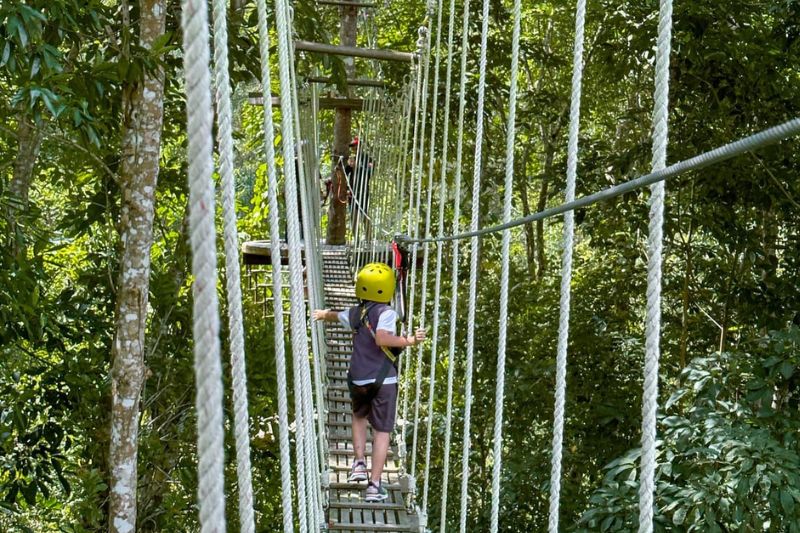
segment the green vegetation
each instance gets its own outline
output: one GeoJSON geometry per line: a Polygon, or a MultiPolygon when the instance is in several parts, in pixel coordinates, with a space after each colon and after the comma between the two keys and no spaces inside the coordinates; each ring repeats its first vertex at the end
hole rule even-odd
{"type": "MultiPolygon", "coordinates": [[[[138,530],[189,531],[197,529],[195,438],[183,87],[180,50],[179,1],[165,0],[167,33],[148,49],[138,45],[138,2],[58,0],[4,0],[0,6],[0,339],[0,529],[7,531],[105,531],[108,522],[112,344],[122,248],[124,184],[120,182],[125,93],[148,73],[164,71],[164,121],[154,219],[139,439],[138,530]]],[[[795,140],[668,182],[666,216],[656,529],[662,531],[800,531],[800,500],[800,160],[795,140]]],[[[639,191],[577,212],[561,513],[564,531],[632,531],[637,517],[637,468],[641,402],[648,191],[639,191]]],[[[800,2],[794,0],[702,1],[675,4],[668,161],[674,162],[800,115],[800,2]]],[[[560,261],[561,220],[550,220],[514,232],[508,349],[501,530],[540,531],[546,529],[560,261]]],[[[648,171],[657,1],[589,2],[577,195],[588,194],[648,171]]],[[[546,0],[524,6],[514,208],[516,217],[560,203],[564,184],[574,6],[546,0]]],[[[261,111],[245,101],[259,74],[255,3],[232,1],[229,17],[231,58],[235,91],[240,233],[247,238],[267,238],[261,111]]],[[[473,414],[469,531],[488,530],[500,251],[499,238],[482,240],[473,414]]],[[[281,519],[272,322],[248,299],[245,309],[257,524],[266,532],[281,519]]],[[[510,2],[494,0],[491,9],[482,225],[500,222],[510,55],[510,2]]],[[[373,19],[380,46],[413,51],[425,3],[391,0],[373,19]]],[[[432,488],[441,484],[446,365],[456,365],[455,429],[463,406],[463,360],[447,361],[445,338],[440,347],[432,458],[432,488]]],[[[295,8],[296,29],[303,39],[337,41],[337,12],[303,0],[295,8]]],[[[472,176],[477,75],[468,80],[464,176],[472,176]]],[[[342,61],[309,55],[298,63],[298,73],[343,77],[342,61]]],[[[227,435],[228,525],[236,527],[233,442],[227,435]]],[[[473,0],[468,70],[476,71],[480,25],[473,0]]],[[[391,87],[399,87],[408,73],[406,64],[382,68],[391,87]]],[[[459,478],[450,477],[450,529],[456,528],[459,478]]],[[[434,489],[428,524],[438,524],[438,491],[434,489]]],[[[330,115],[323,115],[323,143],[332,142],[330,115]]],[[[465,193],[462,226],[469,220],[469,195],[465,193]]],[[[468,268],[468,246],[462,246],[462,276],[468,268]]],[[[460,446],[449,451],[458,462],[460,446]]]]}

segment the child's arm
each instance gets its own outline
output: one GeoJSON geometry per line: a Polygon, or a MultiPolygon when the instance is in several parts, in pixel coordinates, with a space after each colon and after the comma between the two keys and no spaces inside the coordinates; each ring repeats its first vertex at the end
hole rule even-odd
{"type": "Polygon", "coordinates": [[[396,336],[386,330],[379,329],[376,333],[375,337],[375,341],[378,346],[385,347],[406,347],[418,344],[424,341],[426,337],[425,329],[420,328],[416,330],[415,335],[409,336],[396,336]]]}
{"type": "Polygon", "coordinates": [[[331,310],[328,309],[324,310],[317,309],[312,312],[312,320],[318,320],[334,322],[338,321],[338,315],[339,311],[331,310]]]}

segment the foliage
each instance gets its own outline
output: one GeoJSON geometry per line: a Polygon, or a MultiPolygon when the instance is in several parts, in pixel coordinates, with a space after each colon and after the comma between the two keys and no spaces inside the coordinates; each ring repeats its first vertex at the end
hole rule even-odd
{"type": "MultiPolygon", "coordinates": [[[[671,396],[660,419],[660,443],[656,495],[658,503],[656,529],[662,531],[797,531],[800,523],[800,461],[797,435],[800,419],[797,415],[797,365],[800,361],[800,328],[792,326],[786,330],[772,332],[750,351],[727,352],[693,360],[683,372],[680,385],[671,396]]],[[[626,531],[635,529],[638,489],[637,471],[640,449],[634,449],[605,466],[604,484],[590,497],[591,509],[584,514],[581,521],[588,531],[626,531]]]]}
{"type": "MultiPolygon", "coordinates": [[[[178,1],[170,0],[166,34],[152,52],[137,47],[137,2],[130,2],[132,25],[124,25],[120,3],[95,0],[3,1],[0,11],[0,230],[5,243],[0,252],[0,529],[86,532],[106,529],[109,369],[119,245],[119,154],[122,92],[150,69],[163,68],[166,80],[165,117],[157,198],[139,454],[139,521],[142,532],[197,529],[194,389],[186,202],[185,120],[178,1]],[[28,206],[7,193],[20,147],[16,128],[27,117],[43,136],[28,206]]],[[[793,530],[800,512],[797,389],[800,251],[798,153],[795,140],[669,182],[666,218],[662,352],[657,527],[663,530],[793,530]]],[[[635,523],[640,412],[647,191],[639,191],[577,212],[561,510],[563,529],[630,531],[635,523]]],[[[674,162],[798,115],[800,98],[800,3],[793,1],[727,4],[705,0],[675,5],[671,67],[669,160],[674,162]]],[[[561,224],[552,220],[513,234],[501,510],[503,531],[543,531],[547,522],[561,224]]],[[[591,193],[649,170],[656,1],[588,3],[578,194],[591,193]]],[[[513,216],[559,203],[564,186],[574,7],[562,2],[524,3],[513,216]]],[[[268,236],[262,111],[246,102],[260,75],[255,5],[235,1],[229,10],[231,63],[236,97],[236,160],[241,238],[258,239],[268,236]]],[[[487,531],[489,518],[500,248],[497,238],[481,241],[470,468],[468,530],[487,531]]],[[[258,293],[245,286],[247,356],[258,523],[276,523],[281,513],[272,326],[258,293]]],[[[449,484],[448,530],[457,528],[460,475],[442,480],[443,455],[450,452],[451,470],[461,461],[465,331],[458,322],[455,358],[448,358],[449,307],[442,305],[434,403],[429,524],[438,524],[440,488],[449,484]],[[446,373],[455,369],[453,448],[443,451],[446,373]]],[[[492,0],[480,220],[485,225],[501,221],[510,40],[510,1],[492,0]]],[[[414,51],[426,3],[393,0],[360,17],[359,45],[414,51]]],[[[470,217],[480,18],[474,1],[469,33],[461,228],[470,217]]],[[[338,10],[296,1],[293,21],[299,38],[337,43],[338,10]]],[[[298,76],[328,76],[337,80],[321,92],[343,89],[343,61],[303,53],[297,64],[298,76]]],[[[409,76],[409,65],[356,61],[356,77],[383,76],[390,99],[409,76]]],[[[466,307],[469,246],[461,246],[458,309],[466,307]]],[[[235,495],[233,442],[228,434],[225,458],[230,495],[235,495]]],[[[454,158],[458,97],[451,98],[450,159],[454,158]]],[[[333,113],[320,113],[323,146],[331,141],[333,113]]],[[[226,515],[235,528],[235,497],[230,496],[226,515]]],[[[460,45],[460,2],[456,3],[456,53],[460,45]]],[[[441,293],[451,295],[448,258],[441,293]]],[[[452,196],[446,200],[447,228],[452,224],[452,196]]],[[[351,87],[353,96],[373,93],[351,87]]]]}

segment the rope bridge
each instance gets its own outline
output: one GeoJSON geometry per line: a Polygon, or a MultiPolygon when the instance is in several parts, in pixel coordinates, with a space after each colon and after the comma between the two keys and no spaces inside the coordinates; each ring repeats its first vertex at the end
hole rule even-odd
{"type": "MultiPolygon", "coordinates": [[[[672,23],[672,0],[660,0],[654,92],[652,173],[576,200],[585,9],[585,0],[577,0],[568,142],[567,183],[563,204],[517,220],[511,220],[521,2],[514,0],[502,225],[479,228],[487,46],[490,0],[482,2],[470,226],[460,227],[470,0],[463,1],[455,156],[449,153],[456,3],[450,0],[445,25],[443,0],[429,1],[407,81],[398,96],[376,82],[363,105],[356,162],[370,145],[375,174],[349,183],[353,220],[347,246],[324,246],[321,240],[319,96],[313,86],[301,100],[295,71],[292,10],[287,0],[274,0],[272,35],[265,0],[258,0],[265,154],[268,172],[269,241],[260,247],[268,249],[271,283],[250,282],[262,294],[265,311],[272,302],[277,390],[283,530],[424,531],[435,527],[426,520],[431,505],[440,505],[438,531],[445,531],[448,515],[458,514],[461,532],[467,531],[472,386],[480,237],[501,234],[502,248],[491,501],[491,531],[498,531],[501,490],[503,410],[511,228],[545,218],[564,215],[550,498],[549,531],[558,531],[570,307],[574,210],[648,185],[651,189],[648,249],[647,304],[639,513],[639,532],[652,532],[660,320],[662,234],[665,180],[800,134],[800,118],[667,167],[669,61],[672,23]],[[324,328],[308,319],[308,308],[353,306],[352,274],[367,262],[393,262],[388,241],[400,234],[395,242],[409,250],[408,303],[400,305],[407,331],[432,324],[431,342],[400,358],[401,377],[398,428],[383,480],[391,498],[383,504],[364,504],[360,487],[345,480],[352,454],[346,382],[351,336],[335,327],[324,328]],[[446,243],[452,247],[448,361],[464,360],[465,381],[459,503],[457,508],[447,491],[451,468],[454,364],[447,364],[442,486],[430,486],[433,403],[440,335],[442,267],[446,243]],[[465,347],[457,346],[460,241],[469,240],[470,257],[465,347]],[[276,36],[283,185],[280,191],[273,121],[271,35],[276,36]],[[286,343],[283,331],[290,337],[294,419],[290,425],[286,343]],[[285,198],[287,233],[284,244],[279,231],[280,195],[285,198]],[[443,118],[438,116],[441,62],[445,63],[443,118]],[[453,216],[450,234],[446,234],[444,209],[452,201],[453,216]],[[438,161],[438,216],[432,220],[438,161]],[[435,245],[434,280],[430,291],[431,245],[435,245]],[[427,407],[423,405],[422,383],[428,371],[427,407]],[[425,314],[432,294],[432,315],[425,314]]],[[[223,468],[223,399],[217,292],[212,98],[207,5],[201,0],[183,0],[183,29],[188,118],[191,246],[193,255],[195,368],[197,382],[199,505],[201,532],[226,531],[223,468]]],[[[213,3],[215,108],[223,209],[236,451],[239,523],[243,532],[256,531],[251,475],[239,255],[234,206],[233,159],[225,0],[213,3]]],[[[329,201],[344,201],[337,190],[329,201]]],[[[376,43],[374,30],[367,40],[376,43]]]]}

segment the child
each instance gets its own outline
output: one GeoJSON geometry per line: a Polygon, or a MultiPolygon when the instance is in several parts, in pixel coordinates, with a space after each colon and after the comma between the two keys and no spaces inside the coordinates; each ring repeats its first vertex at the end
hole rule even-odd
{"type": "Polygon", "coordinates": [[[353,352],[348,373],[348,383],[352,404],[352,432],[355,457],[349,477],[349,481],[364,481],[368,478],[365,458],[367,421],[373,426],[372,470],[367,489],[365,502],[382,502],[388,498],[388,492],[381,484],[381,477],[389,446],[390,435],[394,428],[397,396],[397,382],[396,355],[391,349],[416,345],[425,339],[425,329],[418,329],[413,336],[396,336],[397,314],[389,305],[395,290],[395,276],[391,268],[383,263],[371,263],[362,268],[356,278],[356,294],[361,304],[344,311],[316,310],[311,314],[313,319],[340,323],[354,331],[353,352]]]}

